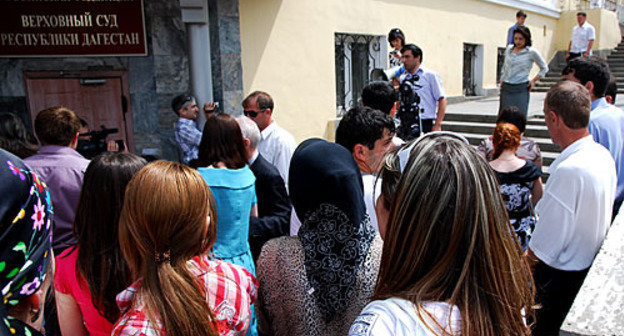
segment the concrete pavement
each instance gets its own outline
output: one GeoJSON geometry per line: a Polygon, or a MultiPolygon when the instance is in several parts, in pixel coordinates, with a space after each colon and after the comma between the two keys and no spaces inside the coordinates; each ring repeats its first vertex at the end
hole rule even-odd
{"type": "MultiPolygon", "coordinates": [[[[499,96],[493,96],[480,99],[470,100],[458,103],[449,104],[446,113],[461,113],[480,114],[497,115],[499,103],[499,96]]],[[[530,96],[528,116],[543,116],[543,103],[547,93],[541,92],[532,92],[530,96]]],[[[616,104],[619,108],[624,109],[624,95],[616,97],[616,104]]]]}

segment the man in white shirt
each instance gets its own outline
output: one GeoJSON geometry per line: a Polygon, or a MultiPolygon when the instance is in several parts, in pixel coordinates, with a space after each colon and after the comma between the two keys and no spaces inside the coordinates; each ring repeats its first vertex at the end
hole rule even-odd
{"type": "MultiPolygon", "coordinates": [[[[420,116],[422,127],[421,133],[428,133],[432,131],[441,131],[441,128],[447,106],[447,102],[444,89],[440,75],[436,72],[422,65],[423,59],[423,52],[419,47],[413,44],[406,44],[401,51],[404,68],[405,72],[402,73],[399,78],[399,83],[403,84],[407,79],[418,85],[415,90],[420,99],[419,107],[422,109],[420,116]]],[[[416,121],[409,115],[402,116],[399,109],[397,117],[402,118],[406,120],[401,120],[402,126],[399,126],[398,133],[399,137],[406,141],[411,139],[415,136],[410,129],[412,123],[416,121]]]]}
{"type": "Polygon", "coordinates": [[[391,117],[381,111],[366,107],[356,107],[347,112],[342,118],[336,130],[336,142],[349,150],[360,170],[364,189],[364,200],[368,214],[375,229],[379,232],[375,209],[375,205],[381,189],[381,181],[377,177],[382,165],[384,156],[394,148],[393,137],[395,130],[394,122],[391,117]]]}
{"type": "Polygon", "coordinates": [[[244,114],[255,122],[258,126],[261,132],[261,139],[258,145],[258,150],[263,157],[277,168],[287,187],[288,185],[288,174],[291,158],[296,146],[296,142],[291,134],[283,128],[279,127],[273,119],[274,102],[268,93],[260,91],[254,91],[243,100],[242,105],[244,110],[244,114]]]}
{"type": "Polygon", "coordinates": [[[550,176],[542,198],[537,205],[538,221],[525,257],[534,265],[534,277],[537,294],[537,302],[543,307],[536,311],[536,321],[533,332],[535,336],[559,334],[559,330],[608,231],[611,221],[611,214],[616,188],[615,164],[609,152],[602,146],[594,141],[588,130],[589,118],[591,105],[589,91],[580,84],[570,81],[562,81],[549,90],[544,105],[545,120],[553,142],[563,149],[560,155],[550,166],[550,176]]]}
{"type": "Polygon", "coordinates": [[[578,24],[573,29],[571,38],[566,55],[566,60],[568,61],[581,56],[588,56],[592,54],[591,50],[595,39],[595,28],[586,21],[588,15],[584,12],[577,12],[577,20],[578,24]]]}

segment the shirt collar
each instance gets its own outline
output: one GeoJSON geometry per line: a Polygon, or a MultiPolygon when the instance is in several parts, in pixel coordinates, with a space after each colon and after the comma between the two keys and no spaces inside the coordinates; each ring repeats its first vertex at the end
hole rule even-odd
{"type": "Polygon", "coordinates": [[[265,129],[261,131],[261,138],[264,139],[268,137],[269,135],[275,131],[277,127],[277,123],[274,121],[272,121],[265,129]]]}
{"type": "Polygon", "coordinates": [[[195,121],[194,120],[180,117],[178,123],[183,124],[191,125],[195,125],[195,121]]]}
{"type": "Polygon", "coordinates": [[[413,73],[412,73],[408,71],[406,71],[407,75],[410,76],[418,75],[424,72],[422,64],[421,64],[417,70],[413,73]]]}
{"type": "Polygon", "coordinates": [[[252,165],[255,161],[258,158],[259,154],[258,150],[256,149],[253,154],[249,161],[249,165],[252,165]]]}
{"type": "Polygon", "coordinates": [[[39,149],[38,154],[44,154],[48,155],[52,154],[69,155],[80,157],[82,158],[82,154],[81,156],[76,150],[67,146],[50,145],[46,145],[44,146],[43,146],[39,149]]]}
{"type": "Polygon", "coordinates": [[[600,107],[604,107],[609,105],[605,97],[603,97],[593,101],[591,104],[591,109],[592,111],[597,108],[600,107]]]}
{"type": "Polygon", "coordinates": [[[588,135],[584,137],[577,140],[564,149],[556,159],[550,166],[549,169],[551,172],[554,171],[559,164],[573,154],[591,142],[593,142],[593,139],[591,135],[588,135]]]}

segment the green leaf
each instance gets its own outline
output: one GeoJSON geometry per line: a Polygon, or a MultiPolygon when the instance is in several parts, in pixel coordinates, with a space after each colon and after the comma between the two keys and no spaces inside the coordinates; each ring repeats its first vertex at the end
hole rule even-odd
{"type": "Polygon", "coordinates": [[[16,243],[18,244],[12,249],[15,251],[22,251],[25,255],[27,251],[26,249],[26,245],[25,243],[20,241],[20,242],[16,243]]]}
{"type": "Polygon", "coordinates": [[[4,271],[5,267],[6,267],[6,263],[3,261],[1,262],[0,263],[0,272],[4,271]]]}
{"type": "Polygon", "coordinates": [[[19,271],[19,269],[18,268],[14,268],[9,274],[7,274],[6,278],[8,279],[14,277],[19,271]]]}

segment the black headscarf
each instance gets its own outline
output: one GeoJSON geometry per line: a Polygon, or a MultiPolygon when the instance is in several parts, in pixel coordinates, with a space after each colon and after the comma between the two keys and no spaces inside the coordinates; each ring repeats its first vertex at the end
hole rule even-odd
{"type": "Polygon", "coordinates": [[[370,222],[363,199],[363,186],[360,172],[350,152],[342,146],[319,139],[309,139],[301,144],[295,151],[290,165],[289,182],[290,195],[294,208],[302,223],[298,234],[303,246],[305,257],[305,270],[316,300],[325,321],[329,321],[339,312],[343,311],[348,305],[354,293],[354,287],[375,235],[375,231],[370,222]]]}
{"type": "Polygon", "coordinates": [[[44,182],[17,157],[5,151],[0,149],[0,207],[0,292],[2,296],[0,303],[0,335],[38,335],[39,333],[22,322],[8,315],[10,307],[17,305],[20,301],[36,292],[43,285],[51,257],[51,245],[53,225],[53,215],[49,192],[44,182]]]}

